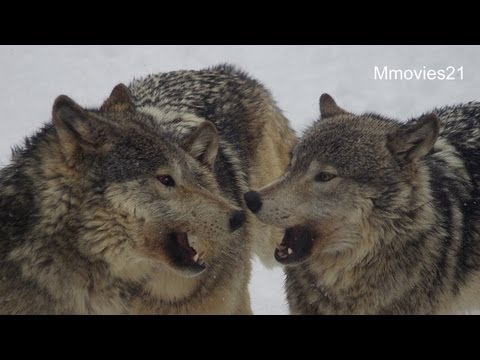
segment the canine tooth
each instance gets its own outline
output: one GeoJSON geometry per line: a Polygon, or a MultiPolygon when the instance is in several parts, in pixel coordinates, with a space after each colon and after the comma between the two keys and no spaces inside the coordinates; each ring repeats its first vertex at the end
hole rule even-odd
{"type": "Polygon", "coordinates": [[[199,257],[198,253],[197,255],[196,253],[193,258],[193,261],[196,262],[198,261],[199,257]]]}
{"type": "Polygon", "coordinates": [[[291,255],[293,252],[294,251],[290,248],[288,248],[287,251],[288,255],[291,255]]]}

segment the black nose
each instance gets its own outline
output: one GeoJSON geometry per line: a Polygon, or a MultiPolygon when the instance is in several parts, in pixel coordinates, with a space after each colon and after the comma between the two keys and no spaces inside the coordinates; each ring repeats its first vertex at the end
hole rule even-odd
{"type": "Polygon", "coordinates": [[[244,212],[242,211],[235,211],[231,217],[230,216],[229,222],[231,230],[234,231],[241,227],[245,222],[246,218],[244,212]]]}
{"type": "Polygon", "coordinates": [[[262,203],[261,198],[259,193],[255,191],[250,191],[244,194],[244,199],[248,208],[254,213],[257,213],[260,209],[262,205],[262,203]]]}

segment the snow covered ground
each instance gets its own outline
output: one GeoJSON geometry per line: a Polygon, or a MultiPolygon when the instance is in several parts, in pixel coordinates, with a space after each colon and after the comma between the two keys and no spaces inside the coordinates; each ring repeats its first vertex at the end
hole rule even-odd
{"type": "MultiPolygon", "coordinates": [[[[329,92],[340,106],[352,112],[373,111],[404,120],[437,106],[480,99],[480,73],[477,68],[480,61],[480,46],[0,46],[0,108],[2,116],[0,123],[0,166],[5,165],[9,158],[11,146],[20,142],[25,135],[30,134],[50,118],[51,107],[57,95],[66,94],[83,106],[99,106],[118,82],[128,83],[131,79],[151,73],[185,69],[198,69],[227,61],[239,66],[261,81],[269,88],[296,131],[300,132],[318,116],[318,100],[321,93],[329,92]],[[463,67],[463,80],[374,80],[374,66],[398,69],[433,70],[463,67]]],[[[268,270],[255,260],[251,291],[253,309],[256,314],[284,314],[288,312],[283,289],[283,275],[280,268],[268,270]]]]}

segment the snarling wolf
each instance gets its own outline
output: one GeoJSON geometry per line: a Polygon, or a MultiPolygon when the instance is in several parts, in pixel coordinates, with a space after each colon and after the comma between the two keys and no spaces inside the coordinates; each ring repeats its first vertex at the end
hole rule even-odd
{"type": "Polygon", "coordinates": [[[273,254],[277,261],[285,265],[287,298],[293,314],[424,314],[455,313],[478,309],[480,300],[480,103],[476,102],[437,109],[404,123],[371,113],[357,116],[340,108],[328,94],[320,97],[320,118],[304,134],[294,149],[288,171],[270,185],[244,195],[249,208],[265,223],[286,229],[282,241],[273,254]]]}
{"type": "Polygon", "coordinates": [[[245,212],[241,194],[254,184],[266,184],[285,171],[294,137],[288,123],[263,86],[243,73],[228,66],[220,66],[202,71],[181,71],[154,75],[132,82],[129,87],[119,84],[99,109],[85,109],[66,96],[59,96],[53,105],[52,121],[14,150],[11,163],[0,172],[0,314],[104,314],[108,313],[203,314],[251,314],[248,285],[252,252],[258,223],[245,212]]]}

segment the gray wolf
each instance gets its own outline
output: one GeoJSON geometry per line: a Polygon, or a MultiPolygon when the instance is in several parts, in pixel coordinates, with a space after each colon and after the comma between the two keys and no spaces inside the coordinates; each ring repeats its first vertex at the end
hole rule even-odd
{"type": "Polygon", "coordinates": [[[320,97],[320,118],[304,134],[294,149],[288,171],[277,180],[262,189],[244,194],[247,204],[262,222],[285,229],[284,237],[273,254],[278,262],[285,265],[287,298],[293,314],[437,314],[466,312],[480,306],[480,134],[480,103],[476,102],[440,108],[403,123],[372,113],[355,115],[339,107],[327,93],[320,97]]]}
{"type": "Polygon", "coordinates": [[[206,70],[165,73],[134,81],[129,88],[120,83],[99,109],[85,109],[64,95],[57,98],[53,106],[51,122],[13,151],[11,164],[0,171],[0,314],[116,314],[149,313],[164,314],[251,313],[248,285],[254,233],[253,222],[245,212],[241,194],[253,183],[269,181],[285,170],[289,153],[271,139],[291,133],[288,124],[265,89],[253,79],[227,65],[206,70]],[[265,168],[260,166],[262,159],[261,148],[270,148],[275,154],[265,168]]]}

